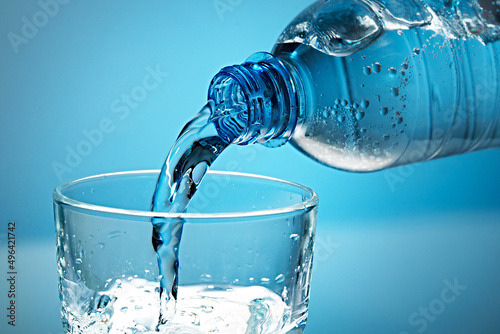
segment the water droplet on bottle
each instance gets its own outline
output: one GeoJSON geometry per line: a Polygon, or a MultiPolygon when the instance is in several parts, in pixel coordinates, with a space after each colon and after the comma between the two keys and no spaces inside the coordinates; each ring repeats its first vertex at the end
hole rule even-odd
{"type": "Polygon", "coordinates": [[[363,69],[363,73],[366,75],[370,75],[372,71],[371,67],[369,66],[365,66],[363,69]]]}
{"type": "Polygon", "coordinates": [[[396,87],[392,87],[394,88],[391,88],[390,92],[392,96],[397,97],[399,94],[399,89],[396,87]]]}
{"type": "Polygon", "coordinates": [[[358,109],[359,108],[359,104],[357,103],[353,103],[352,107],[355,109],[358,109]]]}
{"type": "Polygon", "coordinates": [[[372,69],[374,73],[378,73],[380,72],[382,67],[380,63],[378,62],[374,62],[371,67],[372,67],[372,69]]]}
{"type": "Polygon", "coordinates": [[[413,50],[413,51],[416,55],[420,54],[420,51],[422,51],[418,48],[416,46],[413,50]]]}
{"type": "Polygon", "coordinates": [[[278,283],[283,283],[285,280],[285,276],[283,274],[279,274],[275,279],[275,282],[278,283]]]}
{"type": "Polygon", "coordinates": [[[369,100],[367,99],[363,99],[361,102],[361,107],[365,109],[368,108],[369,104],[369,100]]]}
{"type": "Polygon", "coordinates": [[[400,116],[397,118],[397,124],[401,124],[403,122],[403,118],[404,117],[400,116]]]}
{"type": "Polygon", "coordinates": [[[261,281],[261,284],[268,284],[270,280],[269,278],[263,277],[262,277],[260,281],[261,281]]]}
{"type": "Polygon", "coordinates": [[[122,312],[126,312],[128,309],[128,307],[124,306],[126,307],[123,307],[119,310],[122,312]]]}
{"type": "Polygon", "coordinates": [[[390,135],[386,134],[384,134],[382,138],[384,138],[382,139],[386,141],[390,139],[390,135]]]}
{"type": "Polygon", "coordinates": [[[80,258],[76,258],[75,261],[76,264],[82,264],[82,259],[80,258]]]}
{"type": "Polygon", "coordinates": [[[96,246],[96,248],[100,248],[101,249],[105,248],[105,244],[103,243],[98,243],[96,246]]]}
{"type": "Polygon", "coordinates": [[[366,128],[360,128],[360,133],[362,133],[362,134],[366,132],[366,128]]]}
{"type": "Polygon", "coordinates": [[[341,102],[341,101],[338,97],[335,101],[335,105],[339,105],[341,102]]]}
{"type": "Polygon", "coordinates": [[[403,35],[403,31],[400,29],[397,31],[398,35],[403,35]]]}
{"type": "Polygon", "coordinates": [[[345,118],[345,116],[343,115],[338,115],[337,117],[337,121],[341,123],[344,122],[345,118]]]}
{"type": "Polygon", "coordinates": [[[393,67],[391,67],[388,69],[388,73],[392,76],[395,76],[397,74],[397,70],[393,67]]]}
{"type": "Polygon", "coordinates": [[[298,234],[291,234],[289,237],[291,240],[296,241],[298,240],[299,236],[298,234]]]}
{"type": "Polygon", "coordinates": [[[344,99],[342,99],[340,104],[342,105],[340,106],[346,107],[348,105],[348,101],[344,99]]]}
{"type": "Polygon", "coordinates": [[[359,112],[358,110],[355,114],[355,118],[358,120],[360,120],[364,118],[365,112],[361,110],[359,112]]]}
{"type": "Polygon", "coordinates": [[[408,63],[404,62],[401,64],[401,68],[405,70],[408,69],[409,65],[408,67],[408,63]]]}
{"type": "Polygon", "coordinates": [[[388,111],[388,108],[385,106],[384,106],[380,108],[380,115],[384,116],[387,115],[388,111]]]}

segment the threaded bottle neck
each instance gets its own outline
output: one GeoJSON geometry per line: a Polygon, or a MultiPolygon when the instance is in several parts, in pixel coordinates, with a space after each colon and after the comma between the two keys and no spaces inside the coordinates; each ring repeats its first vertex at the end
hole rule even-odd
{"type": "Polygon", "coordinates": [[[255,142],[274,147],[282,145],[290,139],[303,111],[302,103],[303,89],[300,80],[286,67],[284,62],[268,53],[256,53],[247,59],[245,63],[223,68],[212,80],[209,88],[208,99],[213,101],[215,106],[212,112],[212,117],[215,121],[219,134],[230,142],[242,145],[250,144],[255,142]]]}

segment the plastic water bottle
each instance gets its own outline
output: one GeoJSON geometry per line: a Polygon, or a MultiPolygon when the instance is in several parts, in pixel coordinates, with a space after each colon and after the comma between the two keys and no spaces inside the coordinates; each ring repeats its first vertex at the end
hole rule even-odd
{"type": "Polygon", "coordinates": [[[500,12],[498,1],[338,0],[314,2],[293,20],[278,39],[272,53],[255,53],[242,64],[224,68],[213,78],[209,89],[208,98],[214,102],[213,115],[217,120],[217,132],[229,142],[245,145],[256,142],[271,146],[279,146],[289,141],[306,155],[328,166],[351,171],[371,171],[463,153],[500,146],[500,12]]]}

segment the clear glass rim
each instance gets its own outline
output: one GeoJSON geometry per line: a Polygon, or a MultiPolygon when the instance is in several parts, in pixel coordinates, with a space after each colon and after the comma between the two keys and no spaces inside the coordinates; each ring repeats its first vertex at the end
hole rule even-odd
{"type": "Polygon", "coordinates": [[[63,195],[63,189],[74,185],[92,180],[103,179],[110,177],[138,175],[159,174],[161,170],[138,170],[134,171],[128,171],[98,174],[65,182],[56,187],[53,192],[53,199],[54,203],[66,205],[76,208],[94,212],[131,216],[157,218],[180,219],[204,219],[256,217],[269,216],[302,211],[313,208],[318,204],[319,200],[318,196],[314,190],[301,184],[277,178],[252,174],[224,171],[216,171],[212,170],[207,173],[214,175],[226,175],[252,179],[251,178],[279,183],[298,188],[307,194],[308,198],[300,203],[286,206],[280,208],[242,212],[199,213],[175,213],[159,212],[135,210],[116,208],[92,204],[76,200],[63,195]]]}

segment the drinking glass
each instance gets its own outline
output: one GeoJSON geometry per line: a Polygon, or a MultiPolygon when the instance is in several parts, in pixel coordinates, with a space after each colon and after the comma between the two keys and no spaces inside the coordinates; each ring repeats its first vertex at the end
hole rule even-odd
{"type": "Polygon", "coordinates": [[[56,188],[53,194],[56,230],[60,301],[63,326],[68,333],[242,333],[302,333],[307,319],[313,250],[318,197],[313,190],[298,184],[273,178],[230,172],[208,172],[186,211],[182,213],[150,212],[151,202],[159,170],[125,172],[97,175],[65,183],[56,188]],[[183,229],[169,242],[176,243],[177,257],[167,260],[168,253],[155,252],[152,241],[153,222],[158,219],[183,229]],[[172,288],[174,308],[166,319],[160,316],[162,300],[159,265],[163,261],[172,263],[176,273],[175,284],[172,288]]]}

